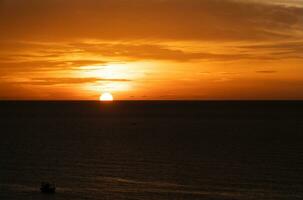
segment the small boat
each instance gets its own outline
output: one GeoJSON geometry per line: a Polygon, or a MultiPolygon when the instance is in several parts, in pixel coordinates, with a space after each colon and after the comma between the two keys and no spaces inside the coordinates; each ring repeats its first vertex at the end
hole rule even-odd
{"type": "Polygon", "coordinates": [[[46,182],[42,182],[41,185],[40,190],[42,193],[49,194],[54,194],[56,190],[56,185],[52,183],[46,182]]]}

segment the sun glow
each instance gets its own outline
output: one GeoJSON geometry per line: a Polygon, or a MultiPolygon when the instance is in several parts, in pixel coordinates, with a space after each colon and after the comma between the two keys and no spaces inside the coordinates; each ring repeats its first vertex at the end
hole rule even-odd
{"type": "Polygon", "coordinates": [[[73,76],[87,79],[87,77],[96,81],[89,82],[83,85],[82,89],[93,96],[100,94],[100,91],[105,91],[111,93],[113,92],[121,97],[121,93],[125,95],[121,98],[126,98],[135,94],[130,92],[134,92],[146,75],[154,71],[155,66],[147,62],[130,62],[128,63],[112,63],[104,65],[86,65],[82,66],[77,70],[73,76]]]}
{"type": "Polygon", "coordinates": [[[99,100],[102,101],[113,101],[114,99],[111,93],[104,93],[100,96],[99,100]]]}

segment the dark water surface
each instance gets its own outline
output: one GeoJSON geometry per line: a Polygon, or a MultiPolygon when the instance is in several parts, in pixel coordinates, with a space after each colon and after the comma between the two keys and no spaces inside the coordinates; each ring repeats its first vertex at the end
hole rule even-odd
{"type": "Polygon", "coordinates": [[[91,102],[0,102],[0,199],[54,199],[58,200],[103,199],[119,200],[124,199],[159,200],[167,199],[256,200],[303,199],[303,102],[151,102],[134,101],[109,103],[91,102]],[[56,181],[58,192],[52,196],[39,194],[40,181],[56,181]]]}

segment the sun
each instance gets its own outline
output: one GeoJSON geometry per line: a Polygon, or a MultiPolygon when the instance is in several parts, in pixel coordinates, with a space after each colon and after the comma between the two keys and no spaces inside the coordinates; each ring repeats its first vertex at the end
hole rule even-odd
{"type": "Polygon", "coordinates": [[[103,93],[100,97],[99,100],[102,101],[113,101],[114,99],[111,93],[105,92],[107,93],[103,93]]]}

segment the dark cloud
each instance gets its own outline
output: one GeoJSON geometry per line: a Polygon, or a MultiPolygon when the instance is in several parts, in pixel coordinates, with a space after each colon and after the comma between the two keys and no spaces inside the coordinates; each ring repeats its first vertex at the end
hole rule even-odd
{"type": "Polygon", "coordinates": [[[85,57],[90,54],[93,57],[101,57],[121,62],[122,61],[155,60],[167,60],[180,62],[199,61],[207,60],[208,61],[228,61],[251,60],[274,60],[288,58],[302,58],[302,54],[300,54],[300,49],[303,48],[299,45],[285,45],[285,46],[277,44],[263,45],[250,45],[227,47],[229,46],[223,47],[226,49],[226,53],[215,53],[204,51],[192,51],[183,48],[179,49],[173,46],[166,45],[148,44],[111,43],[98,43],[94,44],[88,43],[68,43],[57,47],[57,52],[51,49],[49,51],[45,48],[45,44],[38,47],[36,44],[34,50],[30,50],[30,44],[24,49],[20,48],[22,52],[11,52],[5,56],[3,58],[0,62],[0,68],[11,70],[22,70],[30,69],[34,71],[42,71],[64,69],[74,69],[82,66],[97,65],[105,65],[109,63],[109,61],[91,59],[80,59],[70,60],[66,58],[66,60],[61,59],[65,57],[72,57],[77,54],[77,57],[85,57]],[[229,48],[233,49],[235,48],[246,49],[243,51],[229,51],[229,48]],[[260,54],[260,50],[269,50],[269,52],[260,54]],[[77,50],[76,54],[73,53],[73,49],[77,50]],[[31,53],[25,53],[22,51],[29,52],[31,53]]]}
{"type": "Polygon", "coordinates": [[[75,43],[71,44],[72,48],[77,48],[83,52],[95,54],[101,56],[110,57],[114,57],[127,59],[140,60],[169,60],[182,62],[189,61],[198,60],[221,61],[253,60],[276,60],[288,58],[303,58],[302,54],[300,52],[302,48],[300,45],[285,47],[282,45],[279,46],[285,50],[283,51],[278,51],[278,48],[274,48],[276,44],[271,44],[273,48],[269,49],[270,45],[262,47],[262,45],[258,46],[251,45],[227,46],[221,46],[226,49],[226,53],[217,53],[207,52],[207,47],[205,47],[205,51],[192,51],[184,49],[177,49],[173,46],[163,45],[142,44],[138,45],[134,44],[114,44],[106,43],[100,44],[75,43]],[[271,52],[262,53],[258,52],[261,50],[265,50],[266,47],[271,52]],[[245,51],[231,51],[235,48],[245,49],[245,51]]]}
{"type": "Polygon", "coordinates": [[[107,63],[108,62],[93,60],[78,60],[68,61],[70,60],[64,61],[40,60],[28,61],[18,61],[18,59],[14,59],[16,60],[11,60],[10,62],[6,62],[0,61],[0,72],[1,74],[15,71],[20,72],[45,72],[61,70],[69,70],[76,69],[82,66],[91,65],[103,65],[107,63]]]}
{"type": "Polygon", "coordinates": [[[303,9],[298,7],[283,6],[277,5],[256,3],[245,1],[219,0],[139,0],[75,0],[71,1],[61,0],[6,0],[1,3],[0,21],[1,39],[33,39],[56,40],[66,40],[82,38],[90,38],[114,40],[121,39],[154,39],[187,40],[268,40],[294,37],[292,30],[302,30],[303,21],[302,16],[303,9]]]}
{"type": "Polygon", "coordinates": [[[256,73],[266,74],[270,74],[277,73],[277,71],[271,70],[263,70],[259,71],[256,71],[256,73]]]}
{"type": "Polygon", "coordinates": [[[253,52],[262,52],[262,54],[273,60],[290,59],[303,59],[303,43],[301,39],[300,41],[280,42],[252,45],[244,45],[239,48],[244,49],[244,52],[248,53],[253,52]]]}
{"type": "Polygon", "coordinates": [[[218,54],[206,52],[193,52],[176,49],[173,47],[162,45],[148,45],[144,44],[140,45],[126,44],[93,44],[77,43],[71,45],[75,47],[84,51],[84,52],[96,54],[101,56],[112,57],[117,57],[121,58],[122,57],[126,59],[141,60],[168,60],[177,61],[184,62],[182,61],[201,60],[205,60],[226,61],[231,60],[252,59],[253,57],[248,54],[218,54]]]}
{"type": "MultiPolygon", "coordinates": [[[[141,45],[131,44],[125,44],[99,43],[95,44],[87,43],[71,43],[69,44],[62,44],[62,46],[57,46],[57,52],[51,49],[49,51],[45,49],[45,44],[40,46],[34,45],[35,47],[32,51],[29,44],[23,49],[22,44],[18,52],[10,52],[5,55],[0,63],[0,67],[7,68],[23,69],[30,68],[34,70],[56,70],[59,68],[65,69],[89,65],[105,65],[109,62],[98,60],[68,60],[68,59],[61,61],[63,56],[69,57],[74,54],[72,50],[77,48],[77,57],[85,57],[85,55],[93,55],[99,57],[103,57],[115,59],[118,61],[123,60],[131,61],[142,60],[169,60],[182,62],[196,60],[230,61],[233,60],[250,59],[254,59],[254,56],[246,53],[233,53],[223,54],[206,52],[193,52],[180,49],[176,49],[176,47],[165,45],[139,44],[141,45]],[[29,59],[33,61],[26,61],[29,59]],[[25,52],[31,52],[29,53],[23,53],[25,52]]],[[[262,59],[268,59],[264,55],[262,59]]],[[[11,45],[18,46],[18,43],[11,45]]]]}
{"type": "Polygon", "coordinates": [[[243,48],[253,50],[268,50],[279,56],[283,56],[283,55],[288,57],[291,55],[296,55],[299,57],[303,58],[303,41],[292,41],[288,42],[280,42],[267,44],[251,45],[245,45],[241,47],[243,48]]]}
{"type": "Polygon", "coordinates": [[[21,61],[13,60],[15,61],[7,62],[0,62],[0,70],[9,71],[29,70],[34,71],[56,70],[61,69],[65,62],[57,61],[44,60],[32,61],[21,61]]]}

